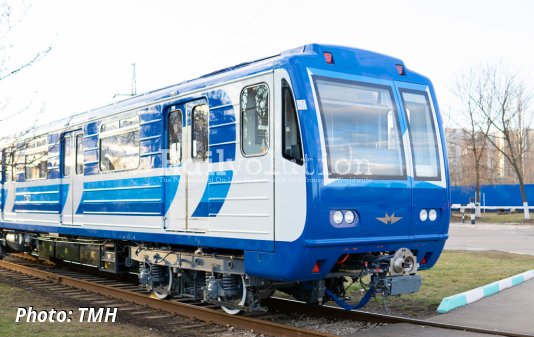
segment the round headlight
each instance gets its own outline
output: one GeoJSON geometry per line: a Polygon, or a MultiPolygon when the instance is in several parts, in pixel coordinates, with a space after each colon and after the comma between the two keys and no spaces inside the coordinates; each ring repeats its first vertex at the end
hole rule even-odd
{"type": "Polygon", "coordinates": [[[429,212],[428,217],[430,221],[435,221],[437,218],[437,211],[435,209],[431,209],[429,212]]]}
{"type": "Polygon", "coordinates": [[[423,209],[420,212],[419,217],[420,215],[420,220],[424,222],[425,221],[428,219],[428,214],[427,210],[423,209]]]}
{"type": "Polygon", "coordinates": [[[340,211],[338,210],[333,213],[333,219],[334,223],[339,224],[341,224],[343,221],[343,213],[340,211]]]}
{"type": "Polygon", "coordinates": [[[353,223],[355,219],[355,215],[353,211],[349,210],[347,212],[346,210],[344,217],[345,221],[347,224],[351,224],[353,223]]]}

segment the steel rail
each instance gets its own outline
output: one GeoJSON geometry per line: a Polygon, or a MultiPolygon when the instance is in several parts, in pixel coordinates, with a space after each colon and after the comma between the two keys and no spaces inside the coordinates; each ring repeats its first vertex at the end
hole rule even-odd
{"type": "Polygon", "coordinates": [[[247,330],[252,330],[262,334],[289,337],[333,337],[334,335],[322,332],[299,328],[268,321],[242,316],[229,315],[223,312],[189,304],[177,302],[161,300],[149,297],[145,295],[113,287],[82,280],[18,264],[0,260],[0,267],[9,270],[17,272],[34,277],[49,280],[67,286],[85,290],[107,296],[171,313],[191,318],[223,325],[228,325],[247,330]]]}
{"type": "Polygon", "coordinates": [[[327,318],[360,321],[379,323],[395,324],[404,323],[452,330],[456,330],[472,332],[493,335],[498,335],[510,337],[534,337],[534,334],[521,333],[509,331],[504,331],[467,326],[452,324],[412,318],[360,311],[348,311],[337,307],[327,306],[310,306],[303,302],[279,298],[270,298],[262,301],[263,304],[270,308],[285,312],[297,312],[311,316],[323,317],[327,318]]]}

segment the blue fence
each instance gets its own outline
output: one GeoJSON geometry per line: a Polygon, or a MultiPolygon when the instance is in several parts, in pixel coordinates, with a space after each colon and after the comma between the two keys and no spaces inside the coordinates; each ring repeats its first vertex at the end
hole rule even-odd
{"type": "MultiPolygon", "coordinates": [[[[481,188],[481,198],[480,202],[482,206],[494,207],[497,206],[507,206],[518,207],[523,205],[521,197],[519,185],[483,185],[481,188]]],[[[451,186],[451,196],[452,204],[465,204],[469,203],[470,197],[475,197],[475,186],[451,186]]],[[[529,206],[534,205],[534,184],[525,185],[525,189],[529,206]]]]}

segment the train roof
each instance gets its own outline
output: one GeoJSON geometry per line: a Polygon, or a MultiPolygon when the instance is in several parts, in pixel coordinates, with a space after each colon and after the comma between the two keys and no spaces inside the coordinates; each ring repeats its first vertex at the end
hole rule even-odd
{"type": "Polygon", "coordinates": [[[28,134],[35,135],[43,133],[72,127],[111,114],[151,104],[158,101],[185,93],[201,90],[216,84],[278,68],[288,66],[295,59],[304,59],[308,56],[309,62],[303,61],[304,65],[311,66],[317,65],[319,60],[324,64],[323,51],[331,52],[335,60],[336,65],[340,65],[344,68],[349,67],[357,67],[364,70],[361,75],[366,76],[400,80],[407,80],[419,83],[431,83],[427,78],[412,71],[406,71],[408,77],[400,78],[395,65],[404,65],[402,60],[382,54],[361,49],[333,45],[317,44],[308,44],[275,55],[242,63],[206,74],[196,78],[151,91],[97,108],[80,113],[45,124],[39,126],[30,132],[24,131],[18,137],[28,134]]]}

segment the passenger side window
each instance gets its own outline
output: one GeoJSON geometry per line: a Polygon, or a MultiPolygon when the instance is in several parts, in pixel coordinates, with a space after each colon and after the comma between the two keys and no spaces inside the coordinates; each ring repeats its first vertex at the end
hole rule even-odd
{"type": "Polygon", "coordinates": [[[244,88],[241,94],[241,149],[244,156],[260,156],[266,154],[269,148],[269,88],[265,83],[244,88]]]}
{"type": "Polygon", "coordinates": [[[169,165],[176,165],[182,162],[182,110],[174,110],[169,113],[168,120],[168,153],[167,157],[169,165]]]}
{"type": "Polygon", "coordinates": [[[80,133],[76,135],[76,175],[80,175],[84,173],[84,162],[83,141],[83,133],[80,133]]]}
{"type": "Polygon", "coordinates": [[[71,174],[71,170],[73,157],[72,148],[72,140],[71,136],[66,136],[64,137],[63,146],[63,176],[68,178],[71,174]]]}
{"type": "Polygon", "coordinates": [[[291,89],[285,78],[282,82],[282,153],[283,157],[300,165],[303,165],[302,144],[301,146],[300,131],[295,106],[291,89]]]}
{"type": "Polygon", "coordinates": [[[101,171],[113,171],[133,169],[137,168],[140,162],[139,133],[140,135],[139,126],[140,122],[138,116],[131,117],[112,122],[106,123],[101,126],[100,137],[100,152],[99,161],[101,171]]]}
{"type": "Polygon", "coordinates": [[[24,157],[26,180],[46,179],[48,171],[48,142],[47,137],[41,137],[36,139],[29,142],[27,147],[24,152],[25,156],[24,157]]]}
{"type": "Polygon", "coordinates": [[[209,109],[207,104],[202,104],[194,107],[192,111],[192,158],[197,160],[204,161],[206,160],[208,152],[209,141],[208,134],[208,123],[209,109]]]}

